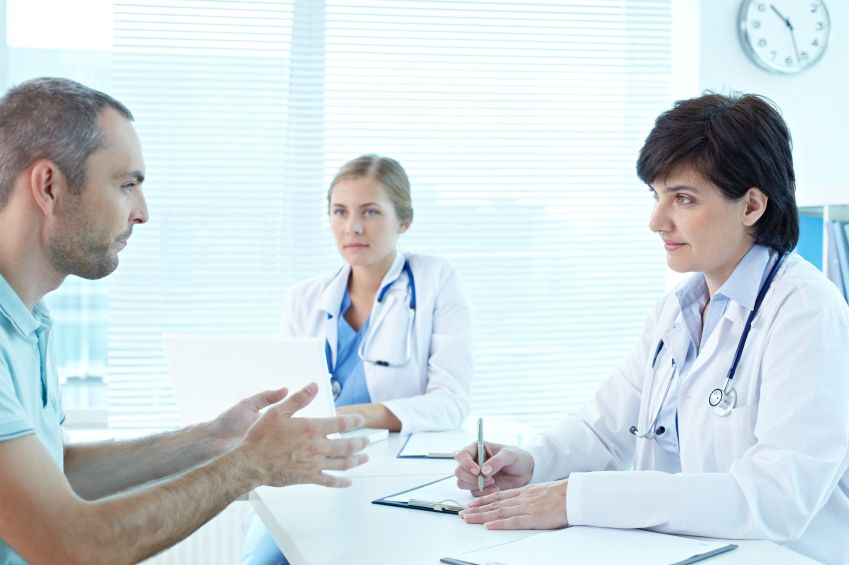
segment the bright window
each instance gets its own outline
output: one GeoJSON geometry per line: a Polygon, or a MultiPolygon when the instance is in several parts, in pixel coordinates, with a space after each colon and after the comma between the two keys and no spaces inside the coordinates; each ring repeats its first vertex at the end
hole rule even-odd
{"type": "MultiPolygon", "coordinates": [[[[637,152],[656,115],[672,101],[672,9],[670,0],[494,2],[296,0],[292,2],[153,1],[115,2],[111,9],[113,46],[93,82],[127,104],[136,116],[148,168],[146,190],[153,219],[136,230],[115,274],[95,285],[103,291],[92,307],[92,331],[104,334],[111,426],[160,427],[176,424],[174,398],[160,340],[162,331],[260,334],[278,331],[281,298],[292,283],[339,265],[326,220],[325,190],[334,172],[345,160],[370,151],[400,159],[412,178],[415,224],[401,240],[405,250],[448,256],[459,271],[474,309],[476,371],[472,411],[513,417],[537,426],[551,423],[582,402],[624,356],[666,283],[662,252],[646,227],[652,199],[633,173],[637,152]]],[[[89,53],[80,54],[87,63],[60,73],[82,80],[92,75],[89,53]]],[[[15,72],[25,78],[41,71],[17,66],[15,72]]],[[[67,367],[73,363],[73,344],[63,353],[67,367]]],[[[85,285],[60,291],[79,295],[85,285]]],[[[22,51],[13,47],[6,51],[10,60],[22,51]]]]}

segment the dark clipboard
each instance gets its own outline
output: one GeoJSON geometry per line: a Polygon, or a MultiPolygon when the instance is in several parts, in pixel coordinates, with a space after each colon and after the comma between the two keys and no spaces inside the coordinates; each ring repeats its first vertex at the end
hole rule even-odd
{"type": "Polygon", "coordinates": [[[434,501],[410,499],[408,501],[394,500],[387,500],[395,497],[430,486],[443,481],[453,479],[453,474],[445,477],[392,494],[373,500],[372,504],[391,506],[416,510],[421,510],[446,514],[457,514],[466,506],[459,505],[453,501],[434,501]]]}

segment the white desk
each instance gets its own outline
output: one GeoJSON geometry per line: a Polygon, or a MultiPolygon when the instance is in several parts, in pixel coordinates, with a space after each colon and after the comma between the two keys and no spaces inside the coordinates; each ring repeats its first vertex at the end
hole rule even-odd
{"type": "MultiPolygon", "coordinates": [[[[455,515],[375,505],[372,500],[452,474],[454,467],[453,460],[395,459],[404,438],[392,433],[389,439],[366,448],[371,460],[365,465],[342,474],[353,478],[353,486],[346,489],[329,489],[312,485],[277,488],[263,487],[249,494],[252,505],[292,565],[322,565],[335,563],[380,565],[402,563],[406,565],[438,565],[439,558],[535,535],[534,531],[490,531],[479,525],[468,525],[455,515]]],[[[724,565],[759,562],[781,565],[816,563],[799,554],[767,541],[735,540],[738,549],[712,558],[705,563],[724,565]]]]}

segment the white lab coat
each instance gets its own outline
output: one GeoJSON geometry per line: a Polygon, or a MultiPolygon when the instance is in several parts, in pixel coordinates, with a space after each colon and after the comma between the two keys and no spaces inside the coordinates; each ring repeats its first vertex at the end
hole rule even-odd
{"type": "MultiPolygon", "coordinates": [[[[755,317],[734,381],[738,397],[731,415],[719,418],[707,403],[711,390],[724,384],[749,310],[730,301],[723,318],[707,339],[677,397],[681,473],[670,473],[669,456],[650,439],[636,439],[628,430],[633,424],[644,432],[652,358],[661,337],[666,344],[687,342],[675,334],[685,331],[676,297],[673,292],[660,301],[646,322],[643,335],[621,366],[607,379],[584,409],[534,439],[529,448],[535,460],[533,481],[546,481],[569,477],[566,508],[569,524],[627,528],[645,528],[664,532],[739,539],[754,538],[771,540],[827,563],[849,563],[849,308],[832,283],[798,255],[787,256],[755,317]]],[[[652,391],[652,408],[656,407],[666,383],[660,370],[652,391]]],[[[687,353],[670,351],[673,356],[687,353]]]]}
{"type": "MultiPolygon", "coordinates": [[[[381,288],[400,277],[387,291],[382,305],[373,305],[365,356],[370,359],[399,360],[404,359],[410,297],[409,282],[402,270],[405,257],[409,261],[415,283],[417,305],[413,335],[411,360],[407,365],[386,367],[364,362],[364,374],[372,402],[384,404],[402,423],[402,433],[451,429],[460,426],[468,414],[473,370],[470,313],[458,276],[447,261],[435,257],[399,253],[381,284],[381,288]]],[[[345,265],[341,270],[302,282],[291,289],[285,302],[283,317],[283,334],[289,336],[317,336],[329,342],[334,365],[336,361],[337,335],[339,311],[350,274],[350,265],[345,265]]]]}

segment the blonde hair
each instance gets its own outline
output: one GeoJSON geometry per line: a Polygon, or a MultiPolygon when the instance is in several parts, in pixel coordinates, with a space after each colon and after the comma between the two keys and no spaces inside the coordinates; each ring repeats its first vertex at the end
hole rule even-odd
{"type": "Polygon", "coordinates": [[[367,154],[351,160],[341,167],[333,179],[327,192],[328,212],[330,208],[332,192],[335,185],[345,178],[372,178],[382,185],[395,210],[400,222],[413,222],[413,209],[411,201],[411,191],[408,176],[399,162],[393,159],[373,154],[367,154]]]}

